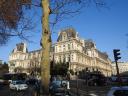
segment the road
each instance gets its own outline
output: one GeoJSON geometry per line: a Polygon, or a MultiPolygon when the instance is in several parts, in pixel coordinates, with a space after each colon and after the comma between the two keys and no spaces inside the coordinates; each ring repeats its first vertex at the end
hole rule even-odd
{"type": "Polygon", "coordinates": [[[34,88],[33,86],[29,86],[29,88],[28,89],[24,91],[20,91],[10,90],[8,85],[0,85],[0,96],[34,96],[34,91],[35,93],[34,88]]]}
{"type": "Polygon", "coordinates": [[[79,95],[78,96],[106,96],[107,93],[109,88],[105,87],[92,87],[94,88],[90,87],[85,87],[87,88],[83,89],[78,88],[80,89],[72,88],[71,87],[71,92],[75,94],[76,94],[76,96],[77,96],[77,95],[77,91],[79,95]]]}
{"type": "MultiPolygon", "coordinates": [[[[102,87],[98,86],[87,86],[83,83],[82,83],[79,81],[78,83],[71,81],[73,82],[70,82],[71,85],[70,86],[71,90],[70,88],[70,92],[74,94],[73,96],[102,96],[106,96],[107,93],[110,88],[109,86],[100,86],[102,87]],[[78,92],[78,95],[77,94],[78,92]]],[[[18,91],[10,90],[8,86],[6,85],[0,85],[0,96],[34,96],[35,91],[34,90],[34,86],[31,85],[27,90],[23,91],[18,91]]]]}
{"type": "Polygon", "coordinates": [[[75,94],[77,96],[106,96],[106,95],[110,88],[110,86],[86,86],[85,83],[84,83],[80,81],[76,82],[77,81],[71,81],[70,84],[71,88],[71,92],[75,94]]]}

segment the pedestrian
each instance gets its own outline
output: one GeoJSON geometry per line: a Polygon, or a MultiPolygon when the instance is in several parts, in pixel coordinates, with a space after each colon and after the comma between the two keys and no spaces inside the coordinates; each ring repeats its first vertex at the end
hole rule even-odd
{"type": "Polygon", "coordinates": [[[35,87],[36,95],[34,96],[40,96],[40,86],[39,81],[36,81],[35,83],[35,87]]]}

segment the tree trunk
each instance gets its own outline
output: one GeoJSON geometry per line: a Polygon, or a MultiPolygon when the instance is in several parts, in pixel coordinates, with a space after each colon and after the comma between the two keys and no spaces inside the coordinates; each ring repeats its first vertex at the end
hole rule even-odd
{"type": "Polygon", "coordinates": [[[41,79],[43,90],[43,94],[47,95],[49,94],[49,90],[50,76],[50,53],[51,41],[51,37],[50,39],[51,35],[49,25],[49,17],[50,13],[49,4],[49,0],[42,0],[43,15],[42,20],[42,31],[43,29],[42,34],[42,42],[41,40],[42,46],[42,51],[41,66],[41,79]]]}

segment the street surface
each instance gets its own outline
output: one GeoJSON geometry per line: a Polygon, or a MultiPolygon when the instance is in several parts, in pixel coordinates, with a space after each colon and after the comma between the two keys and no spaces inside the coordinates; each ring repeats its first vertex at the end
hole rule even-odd
{"type": "Polygon", "coordinates": [[[111,86],[87,86],[83,81],[82,83],[79,79],[79,81],[71,81],[70,84],[71,90],[69,90],[77,96],[106,96],[107,92],[109,91],[111,86]]]}
{"type": "MultiPolygon", "coordinates": [[[[84,83],[80,81],[76,82],[78,81],[71,81],[70,84],[70,89],[69,91],[75,95],[71,95],[74,96],[106,96],[107,93],[110,88],[110,86],[86,86],[85,83],[84,83]]],[[[34,96],[35,91],[34,90],[34,86],[30,85],[28,89],[24,91],[20,91],[10,90],[8,85],[0,85],[0,96],[34,96]]]]}
{"type": "Polygon", "coordinates": [[[29,88],[28,89],[24,91],[20,91],[10,90],[8,85],[0,85],[0,96],[34,96],[34,87],[33,86],[29,86],[29,88]]]}
{"type": "Polygon", "coordinates": [[[71,88],[71,92],[75,94],[77,96],[78,93],[78,96],[106,96],[107,93],[109,89],[109,87],[86,87],[85,89],[81,89],[71,88]]]}

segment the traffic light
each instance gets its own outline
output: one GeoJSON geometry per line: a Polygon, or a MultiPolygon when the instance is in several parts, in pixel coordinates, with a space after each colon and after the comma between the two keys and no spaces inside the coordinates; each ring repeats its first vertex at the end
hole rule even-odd
{"type": "Polygon", "coordinates": [[[115,49],[113,50],[115,61],[119,61],[117,60],[122,58],[119,56],[120,54],[120,49],[115,49]]]}

